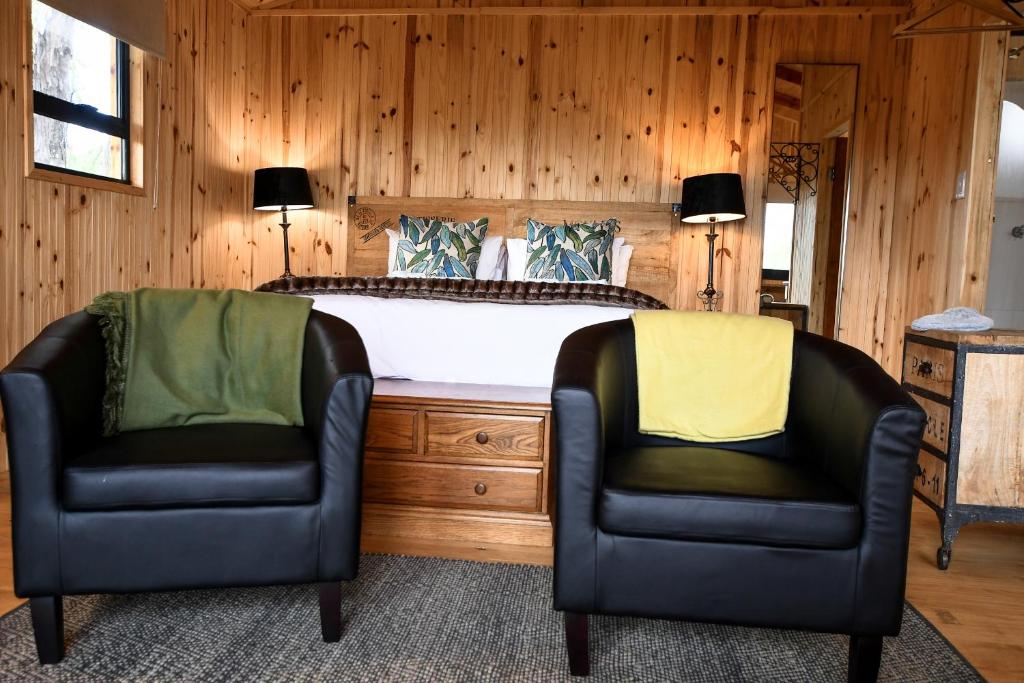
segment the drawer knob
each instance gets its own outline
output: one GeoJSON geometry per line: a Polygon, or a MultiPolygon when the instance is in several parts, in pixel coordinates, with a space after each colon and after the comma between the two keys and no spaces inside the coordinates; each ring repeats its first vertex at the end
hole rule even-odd
{"type": "Polygon", "coordinates": [[[932,363],[930,361],[924,360],[919,365],[918,371],[921,376],[928,377],[932,375],[933,369],[932,363]]]}
{"type": "Polygon", "coordinates": [[[489,437],[486,431],[481,431],[476,434],[476,441],[480,444],[485,444],[489,441],[489,437]]]}
{"type": "Polygon", "coordinates": [[[477,483],[474,488],[475,493],[478,495],[484,495],[487,490],[487,486],[483,483],[477,483]]]}

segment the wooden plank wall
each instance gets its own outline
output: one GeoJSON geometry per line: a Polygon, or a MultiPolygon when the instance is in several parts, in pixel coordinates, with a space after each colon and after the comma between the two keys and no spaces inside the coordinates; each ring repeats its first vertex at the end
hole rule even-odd
{"type": "MultiPolygon", "coordinates": [[[[0,3],[0,316],[0,364],[4,364],[49,322],[84,306],[95,294],[110,289],[128,289],[143,286],[249,286],[251,268],[246,205],[245,140],[245,13],[225,0],[202,2],[190,0],[168,0],[168,60],[145,57],[145,197],[25,179],[23,144],[26,91],[23,86],[22,34],[28,2],[12,0],[0,3]]],[[[0,442],[0,468],[6,460],[0,442]]]]}
{"type": "MultiPolygon", "coordinates": [[[[138,197],[25,179],[21,165],[24,97],[20,48],[23,2],[0,2],[0,301],[3,308],[2,361],[8,359],[48,322],[85,304],[99,290],[147,285],[251,287],[280,274],[280,235],[275,216],[248,210],[253,168],[292,163],[310,168],[320,207],[292,214],[293,269],[300,274],[346,272],[346,196],[355,195],[643,202],[677,202],[683,176],[710,171],[739,171],[745,178],[749,219],[723,227],[717,269],[727,311],[756,310],[773,68],[777,62],[860,64],[847,266],[840,337],[872,354],[897,373],[903,323],[956,297],[944,285],[972,247],[970,212],[950,200],[956,166],[969,162],[978,95],[972,91],[982,46],[998,38],[960,37],[891,41],[896,16],[690,17],[643,16],[290,18],[249,16],[230,0],[168,0],[170,59],[146,58],[146,197],[138,197]]],[[[694,226],[680,242],[677,287],[680,299],[704,285],[704,231],[694,226]]],[[[983,275],[967,267],[956,290],[983,292],[983,275]]]]}
{"type": "MultiPolygon", "coordinates": [[[[755,312],[759,287],[763,197],[766,190],[767,147],[773,72],[776,62],[860,64],[860,89],[853,177],[850,252],[865,260],[844,299],[850,316],[842,337],[872,352],[878,349],[874,322],[887,303],[878,299],[888,276],[887,244],[892,230],[904,83],[910,44],[889,39],[898,17],[446,17],[250,17],[247,31],[250,75],[247,106],[252,138],[263,141],[250,165],[291,164],[308,166],[319,187],[320,209],[293,217],[297,245],[293,271],[345,273],[344,223],[346,195],[503,198],[543,200],[677,202],[683,176],[710,171],[739,171],[745,178],[749,219],[724,226],[719,243],[718,272],[726,310],[755,312]]],[[[680,242],[677,290],[680,306],[697,306],[695,294],[706,276],[704,229],[695,225],[680,242]]],[[[280,271],[279,238],[270,215],[254,218],[254,283],[273,277],[280,271]]]]}

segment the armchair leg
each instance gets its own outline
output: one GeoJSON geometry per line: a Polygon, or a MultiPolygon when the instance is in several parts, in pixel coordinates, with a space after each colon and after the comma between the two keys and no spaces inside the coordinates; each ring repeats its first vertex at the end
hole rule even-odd
{"type": "Polygon", "coordinates": [[[57,664],[63,659],[64,653],[63,611],[62,596],[32,597],[29,602],[35,640],[39,659],[41,664],[57,664]]]}
{"type": "Polygon", "coordinates": [[[319,605],[322,635],[324,642],[339,642],[341,634],[341,582],[326,582],[319,584],[319,605]]]}
{"type": "Polygon", "coordinates": [[[879,672],[883,640],[882,636],[850,636],[848,671],[848,683],[876,683],[879,672]]]}
{"type": "Polygon", "coordinates": [[[564,621],[566,640],[570,671],[572,676],[590,676],[588,632],[588,615],[571,612],[564,612],[564,621]]]}

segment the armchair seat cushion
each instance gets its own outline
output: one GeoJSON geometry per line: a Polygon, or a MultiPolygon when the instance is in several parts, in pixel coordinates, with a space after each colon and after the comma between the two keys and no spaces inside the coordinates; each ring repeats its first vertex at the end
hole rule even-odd
{"type": "Polygon", "coordinates": [[[861,535],[861,508],[852,496],[829,479],[798,460],[783,460],[717,448],[697,447],[637,447],[608,453],[604,463],[604,480],[599,505],[599,526],[608,533],[636,536],[812,548],[849,548],[857,545],[861,535]]]}
{"type": "Polygon", "coordinates": [[[66,464],[63,473],[63,507],[68,510],[91,511],[103,510],[293,504],[313,502],[319,498],[320,479],[316,443],[302,428],[259,424],[206,424],[193,426],[133,431],[102,439],[66,464]]]}

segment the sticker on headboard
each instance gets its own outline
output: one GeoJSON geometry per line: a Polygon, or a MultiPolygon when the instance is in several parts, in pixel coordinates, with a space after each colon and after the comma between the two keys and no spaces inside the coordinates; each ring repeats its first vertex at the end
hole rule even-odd
{"type": "MultiPolygon", "coordinates": [[[[395,227],[393,217],[389,217],[380,223],[375,225],[377,218],[375,210],[364,206],[356,209],[353,218],[355,226],[363,233],[360,237],[361,243],[366,243],[378,236],[387,229],[395,227]]],[[[419,216],[429,221],[457,222],[456,217],[445,215],[423,215],[419,216]]]]}

